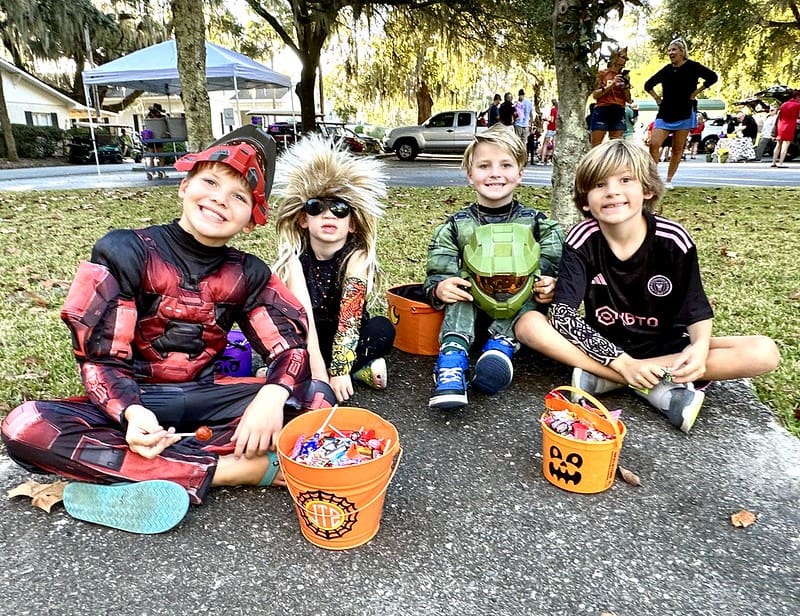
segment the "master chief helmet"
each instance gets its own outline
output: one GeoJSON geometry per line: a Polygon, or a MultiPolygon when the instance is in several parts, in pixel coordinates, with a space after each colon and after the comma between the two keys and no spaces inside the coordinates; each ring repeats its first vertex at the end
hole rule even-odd
{"type": "Polygon", "coordinates": [[[539,264],[541,248],[535,240],[529,227],[515,223],[496,223],[477,227],[463,253],[463,266],[466,271],[463,277],[473,283],[470,289],[476,305],[494,319],[513,318],[531,294],[534,281],[539,272],[539,264]]]}

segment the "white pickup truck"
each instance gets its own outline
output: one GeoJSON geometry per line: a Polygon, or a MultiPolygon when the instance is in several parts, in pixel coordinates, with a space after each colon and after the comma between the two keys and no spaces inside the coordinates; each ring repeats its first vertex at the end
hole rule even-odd
{"type": "Polygon", "coordinates": [[[457,110],[437,113],[420,125],[400,127],[391,130],[384,140],[384,149],[388,152],[393,151],[401,161],[412,161],[421,153],[463,153],[476,133],[487,129],[483,126],[479,126],[476,112],[467,110],[457,110]]]}

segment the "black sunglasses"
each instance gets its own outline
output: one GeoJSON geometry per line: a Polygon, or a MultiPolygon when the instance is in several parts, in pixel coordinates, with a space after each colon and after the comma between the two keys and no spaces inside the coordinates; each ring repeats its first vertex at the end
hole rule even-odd
{"type": "Polygon", "coordinates": [[[307,214],[311,216],[317,216],[323,213],[326,208],[337,218],[345,218],[350,214],[351,208],[349,204],[343,200],[331,198],[310,198],[304,204],[302,209],[307,214]]]}

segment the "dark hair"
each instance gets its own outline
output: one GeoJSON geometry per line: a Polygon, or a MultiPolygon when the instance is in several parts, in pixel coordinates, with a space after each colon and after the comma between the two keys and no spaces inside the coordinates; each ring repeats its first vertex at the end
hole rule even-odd
{"type": "Polygon", "coordinates": [[[520,89],[518,93],[518,95],[524,95],[525,93],[523,89],[520,89]]]}

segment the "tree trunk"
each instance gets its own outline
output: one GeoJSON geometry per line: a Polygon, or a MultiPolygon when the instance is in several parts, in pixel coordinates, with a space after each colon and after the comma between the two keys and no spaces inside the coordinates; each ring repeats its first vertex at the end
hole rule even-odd
{"type": "Polygon", "coordinates": [[[4,92],[2,76],[0,73],[0,128],[2,128],[6,149],[6,158],[10,161],[18,161],[19,159],[13,134],[4,92]]]}
{"type": "Polygon", "coordinates": [[[188,147],[190,151],[200,151],[213,142],[210,106],[206,83],[205,22],[202,8],[198,9],[197,3],[193,0],[172,0],[173,26],[175,32],[178,68],[182,89],[182,98],[186,116],[188,139],[188,147]]]}
{"type": "Polygon", "coordinates": [[[432,116],[432,110],[433,100],[426,82],[422,81],[416,92],[418,115],[417,123],[421,124],[426,120],[432,116]]]}
{"type": "Polygon", "coordinates": [[[301,78],[296,87],[296,93],[300,101],[301,113],[301,123],[304,132],[314,131],[316,127],[315,102],[314,94],[316,81],[317,68],[319,61],[319,55],[315,58],[307,56],[303,62],[303,66],[301,72],[301,78]]]}
{"type": "Polygon", "coordinates": [[[581,19],[581,0],[557,0],[553,17],[554,55],[558,93],[559,108],[553,166],[551,214],[567,229],[582,219],[573,202],[575,171],[579,161],[589,148],[585,118],[586,102],[591,91],[592,77],[585,50],[575,39],[575,31],[581,31],[585,26],[581,19]]]}

